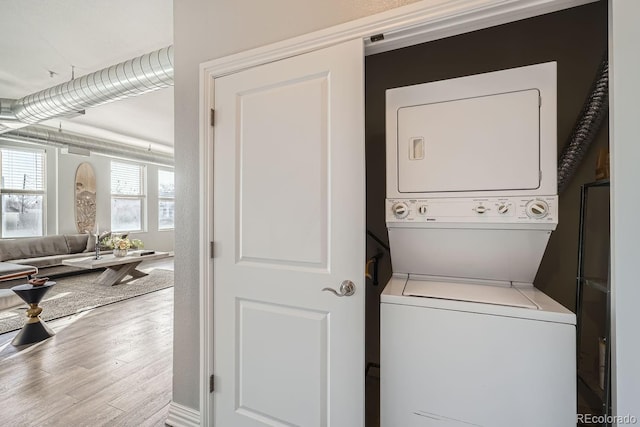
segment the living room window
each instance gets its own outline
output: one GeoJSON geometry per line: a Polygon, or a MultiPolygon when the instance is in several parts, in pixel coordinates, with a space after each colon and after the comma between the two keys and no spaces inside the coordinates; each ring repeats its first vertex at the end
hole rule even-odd
{"type": "Polygon", "coordinates": [[[168,170],[158,169],[158,229],[163,230],[174,229],[175,205],[175,193],[174,172],[168,170]]]}
{"type": "Polygon", "coordinates": [[[35,237],[44,235],[46,190],[45,175],[45,150],[14,148],[1,148],[0,153],[0,160],[1,182],[0,186],[1,204],[1,238],[35,237]]]}
{"type": "Polygon", "coordinates": [[[145,174],[145,167],[139,164],[111,161],[111,231],[143,231],[144,223],[143,224],[146,195],[144,182],[145,174]]]}

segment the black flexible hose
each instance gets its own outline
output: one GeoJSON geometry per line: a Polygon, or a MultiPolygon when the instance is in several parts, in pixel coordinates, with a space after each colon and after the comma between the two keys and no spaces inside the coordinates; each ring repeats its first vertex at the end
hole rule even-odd
{"type": "Polygon", "coordinates": [[[564,148],[558,163],[558,193],[560,194],[565,190],[592,142],[593,142],[608,111],[608,62],[605,58],[600,65],[597,77],[592,86],[591,92],[584,105],[569,139],[564,148]]]}

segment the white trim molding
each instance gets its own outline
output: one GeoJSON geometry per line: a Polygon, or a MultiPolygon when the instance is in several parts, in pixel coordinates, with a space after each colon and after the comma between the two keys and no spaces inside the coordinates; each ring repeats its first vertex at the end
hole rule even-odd
{"type": "Polygon", "coordinates": [[[214,374],[213,357],[213,323],[214,307],[213,298],[213,259],[215,246],[213,232],[213,129],[211,123],[214,105],[213,80],[201,67],[200,72],[200,89],[199,94],[200,112],[199,123],[200,187],[200,211],[199,220],[200,240],[199,244],[201,257],[199,264],[200,334],[200,395],[199,401],[201,410],[200,421],[202,426],[208,426],[213,425],[213,395],[210,391],[209,377],[214,374]]]}
{"type": "Polygon", "coordinates": [[[219,77],[263,64],[323,48],[357,38],[362,38],[365,43],[365,55],[370,55],[495,26],[594,2],[598,0],[424,0],[300,36],[203,63],[199,68],[211,77],[219,77]],[[372,43],[371,37],[383,33],[384,39],[372,43]]]}
{"type": "Polygon", "coordinates": [[[200,427],[200,412],[196,410],[174,402],[172,401],[169,407],[169,415],[164,424],[174,427],[200,427]]]}
{"type": "Polygon", "coordinates": [[[302,54],[359,38],[365,41],[365,56],[478,30],[595,2],[597,0],[424,0],[418,2],[279,42],[206,62],[200,65],[200,96],[199,131],[200,176],[199,180],[200,202],[200,257],[199,262],[200,308],[200,421],[203,426],[213,425],[213,394],[209,392],[209,377],[213,373],[213,309],[213,263],[211,257],[211,243],[214,239],[212,226],[213,214],[213,129],[210,125],[211,110],[214,106],[214,79],[264,64],[302,54]],[[381,41],[371,42],[371,36],[384,35],[381,41]]]}

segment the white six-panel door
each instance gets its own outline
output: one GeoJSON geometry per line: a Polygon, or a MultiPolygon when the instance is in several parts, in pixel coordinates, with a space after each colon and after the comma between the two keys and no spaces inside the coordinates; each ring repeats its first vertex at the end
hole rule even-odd
{"type": "Polygon", "coordinates": [[[365,256],[363,55],[361,38],[346,43],[256,67],[215,79],[214,176],[214,374],[217,382],[214,397],[214,420],[217,427],[256,426],[364,426],[364,260],[365,256]],[[354,295],[339,297],[323,288],[339,289],[345,279],[355,283],[354,295]]]}

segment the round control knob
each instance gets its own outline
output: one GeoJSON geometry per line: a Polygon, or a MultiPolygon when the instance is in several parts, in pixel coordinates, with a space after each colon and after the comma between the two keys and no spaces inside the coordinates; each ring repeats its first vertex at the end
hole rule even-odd
{"type": "Polygon", "coordinates": [[[484,214],[487,210],[486,206],[480,205],[474,209],[476,213],[480,214],[484,214]]]}
{"type": "Polygon", "coordinates": [[[509,205],[505,204],[502,204],[498,206],[498,213],[501,214],[506,214],[509,210],[509,205]]]}
{"type": "Polygon", "coordinates": [[[401,219],[407,217],[409,213],[409,209],[406,203],[400,202],[399,203],[395,203],[392,207],[392,211],[396,218],[401,219]]]}
{"type": "Polygon", "coordinates": [[[418,213],[422,215],[425,215],[427,212],[427,206],[425,205],[420,205],[418,208],[418,213]]]}
{"type": "Polygon", "coordinates": [[[535,219],[543,218],[548,215],[549,207],[547,203],[541,200],[534,200],[529,202],[526,206],[526,214],[531,218],[537,218],[535,219]]]}

